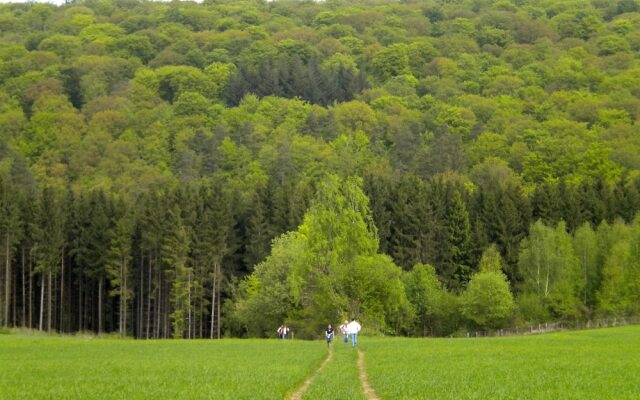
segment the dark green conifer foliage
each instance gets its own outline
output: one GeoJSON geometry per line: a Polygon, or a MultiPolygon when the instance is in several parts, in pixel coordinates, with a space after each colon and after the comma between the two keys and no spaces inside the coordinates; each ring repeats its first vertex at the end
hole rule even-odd
{"type": "Polygon", "coordinates": [[[429,225],[433,223],[431,206],[426,197],[426,188],[424,182],[419,178],[413,175],[405,175],[395,187],[391,197],[390,208],[393,223],[390,230],[390,252],[395,262],[407,271],[415,264],[428,261],[429,252],[429,246],[431,239],[429,235],[434,229],[429,225]]]}
{"type": "Polygon", "coordinates": [[[265,211],[265,194],[258,192],[253,196],[246,228],[246,232],[244,262],[247,268],[251,269],[268,255],[270,248],[270,244],[272,237],[265,211]]]}
{"type": "Polygon", "coordinates": [[[63,206],[60,195],[52,188],[48,186],[42,190],[39,200],[39,206],[37,211],[34,235],[34,254],[36,262],[35,272],[39,274],[40,280],[40,295],[38,328],[49,330],[53,329],[52,292],[52,276],[58,272],[64,244],[63,219],[63,206]],[[46,309],[46,322],[44,319],[46,309]]]}
{"type": "Polygon", "coordinates": [[[392,193],[392,185],[389,178],[378,175],[369,174],[364,177],[363,182],[363,190],[369,199],[369,204],[373,219],[378,232],[379,244],[379,248],[382,253],[388,254],[391,247],[391,232],[394,221],[392,217],[391,203],[392,193]]]}
{"type": "Polygon", "coordinates": [[[14,269],[14,259],[16,247],[23,237],[23,222],[19,207],[23,200],[21,193],[18,188],[8,179],[0,176],[0,253],[2,257],[0,277],[4,277],[0,281],[4,283],[4,287],[0,287],[0,321],[0,325],[7,327],[11,319],[11,303],[14,269]]]}

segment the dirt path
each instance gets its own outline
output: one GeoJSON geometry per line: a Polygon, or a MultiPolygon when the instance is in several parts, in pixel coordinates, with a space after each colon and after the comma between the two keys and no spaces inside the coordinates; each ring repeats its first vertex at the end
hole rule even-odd
{"type": "Polygon", "coordinates": [[[368,379],[365,368],[364,353],[358,350],[358,362],[359,376],[362,387],[365,397],[369,400],[379,400],[374,390],[369,386],[368,379]]]}
{"type": "Polygon", "coordinates": [[[320,373],[331,360],[333,356],[333,348],[329,346],[329,352],[326,358],[318,369],[311,375],[304,382],[291,396],[286,399],[290,400],[300,400],[317,375],[320,373]]]}

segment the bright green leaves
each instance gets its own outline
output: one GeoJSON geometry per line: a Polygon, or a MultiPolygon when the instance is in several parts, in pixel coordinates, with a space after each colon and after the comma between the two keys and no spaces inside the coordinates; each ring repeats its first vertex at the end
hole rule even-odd
{"type": "Polygon", "coordinates": [[[509,322],[515,307],[512,294],[509,289],[509,285],[504,275],[500,272],[486,271],[488,272],[480,272],[472,277],[466,290],[461,298],[461,312],[463,316],[482,328],[496,329],[506,326],[509,322]]]}
{"type": "Polygon", "coordinates": [[[361,190],[359,180],[354,178],[340,179],[329,174],[320,184],[316,198],[307,212],[301,226],[294,232],[283,236],[274,242],[271,255],[256,268],[256,272],[244,284],[245,288],[244,299],[237,304],[237,312],[254,330],[261,331],[250,320],[260,318],[254,311],[271,309],[269,305],[276,302],[302,335],[309,336],[329,322],[336,322],[348,316],[357,316],[367,322],[370,328],[384,331],[390,328],[406,306],[403,287],[400,281],[400,270],[388,257],[377,254],[378,241],[368,207],[368,200],[361,190]]]}

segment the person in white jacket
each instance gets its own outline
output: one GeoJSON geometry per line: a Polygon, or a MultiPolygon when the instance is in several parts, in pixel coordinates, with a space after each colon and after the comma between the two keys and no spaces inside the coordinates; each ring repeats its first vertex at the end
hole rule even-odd
{"type": "Polygon", "coordinates": [[[347,330],[348,334],[351,338],[353,348],[354,347],[355,347],[357,343],[357,336],[360,330],[361,330],[361,325],[354,319],[356,318],[352,318],[351,322],[347,325],[347,330]]]}

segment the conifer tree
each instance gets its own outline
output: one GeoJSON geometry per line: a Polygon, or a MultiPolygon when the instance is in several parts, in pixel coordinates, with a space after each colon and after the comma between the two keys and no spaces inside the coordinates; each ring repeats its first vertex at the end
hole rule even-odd
{"type": "Polygon", "coordinates": [[[598,263],[598,248],[597,237],[590,224],[586,222],[575,231],[573,245],[575,253],[581,273],[583,291],[580,297],[584,305],[593,311],[596,300],[595,295],[597,290],[600,285],[600,269],[598,263]]]}
{"type": "Polygon", "coordinates": [[[183,222],[179,205],[175,203],[168,212],[166,221],[171,228],[166,234],[163,239],[161,248],[162,254],[162,260],[166,267],[166,272],[171,283],[170,298],[171,310],[169,316],[172,328],[172,336],[175,338],[183,338],[186,332],[190,332],[191,301],[190,303],[192,269],[187,264],[190,243],[189,236],[187,229],[183,222]]]}
{"type": "Polygon", "coordinates": [[[389,251],[395,262],[407,271],[414,264],[428,261],[429,247],[432,241],[433,225],[431,204],[427,201],[425,184],[417,177],[410,174],[402,177],[398,185],[394,188],[390,203],[391,218],[394,222],[391,226],[389,251]]]}
{"type": "Polygon", "coordinates": [[[0,246],[3,257],[2,262],[4,266],[3,270],[4,280],[0,279],[0,283],[4,281],[4,287],[0,287],[0,304],[0,325],[7,327],[11,318],[10,313],[14,288],[14,270],[13,261],[17,245],[22,239],[23,230],[22,227],[23,223],[19,207],[22,199],[18,188],[7,179],[0,176],[0,246]]]}
{"type": "Polygon", "coordinates": [[[40,297],[38,330],[51,330],[53,314],[52,303],[52,284],[53,276],[59,269],[64,239],[62,227],[62,208],[60,197],[53,188],[47,186],[42,191],[39,200],[39,206],[36,217],[36,224],[34,242],[34,250],[36,262],[35,272],[40,275],[40,297]],[[46,295],[46,315],[47,319],[45,324],[45,293],[46,295]]]}
{"type": "Polygon", "coordinates": [[[263,195],[259,192],[256,192],[253,197],[252,205],[247,223],[245,237],[245,247],[244,262],[250,269],[263,260],[268,253],[270,241],[272,239],[266,215],[265,215],[263,195]]]}

